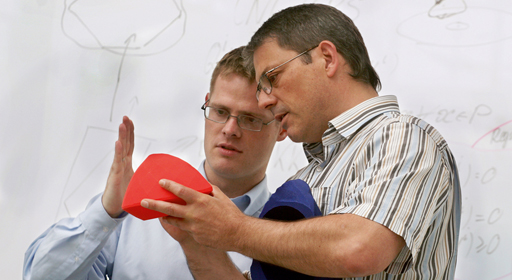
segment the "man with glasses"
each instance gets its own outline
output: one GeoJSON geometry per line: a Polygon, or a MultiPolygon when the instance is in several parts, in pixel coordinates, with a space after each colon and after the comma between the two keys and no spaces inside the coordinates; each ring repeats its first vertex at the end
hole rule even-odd
{"type": "MultiPolygon", "coordinates": [[[[454,279],[460,219],[460,186],[454,158],[442,136],[430,125],[418,118],[401,114],[395,96],[379,96],[380,81],[372,66],[361,35],[351,20],[335,8],[319,4],[306,4],[285,9],[277,13],[264,23],[253,36],[246,49],[248,62],[255,71],[258,82],[256,94],[260,107],[271,111],[294,142],[303,142],[309,164],[289,179],[301,179],[309,184],[313,196],[324,216],[293,222],[281,222],[245,217],[233,208],[231,212],[223,211],[222,199],[214,199],[170,181],[165,182],[164,187],[187,201],[187,206],[161,203],[149,200],[141,202],[147,207],[173,216],[164,219],[168,223],[186,231],[199,243],[219,249],[236,251],[258,260],[312,276],[357,279],[454,279]],[[211,218],[219,216],[213,224],[211,218]]],[[[210,271],[218,271],[221,265],[229,272],[232,265],[221,258],[210,271]]],[[[244,279],[240,273],[233,273],[228,279],[244,279]]],[[[205,272],[202,279],[208,279],[209,275],[205,272]]]]}
{"type": "MultiPolygon", "coordinates": [[[[193,262],[186,262],[185,254],[199,254],[202,261],[209,262],[227,256],[224,252],[199,245],[186,234],[161,223],[157,219],[142,221],[124,212],[121,206],[127,186],[133,174],[132,157],[134,146],[134,125],[128,117],[124,117],[119,129],[119,139],[116,143],[114,160],[104,193],[92,199],[85,211],[76,218],[63,219],[54,225],[33,242],[25,254],[24,279],[106,279],[107,275],[111,279],[194,279],[187,265],[194,266],[193,262]],[[163,229],[162,225],[171,233],[175,240],[163,229]]],[[[258,108],[254,95],[256,87],[253,75],[243,66],[242,47],[227,53],[219,62],[213,72],[210,87],[203,106],[205,118],[205,131],[204,146],[206,158],[198,169],[214,186],[213,196],[223,192],[226,198],[225,204],[247,215],[258,217],[269,196],[265,173],[275,142],[286,139],[286,131],[282,130],[270,111],[258,108]]],[[[229,252],[229,256],[240,270],[249,270],[252,259],[237,253],[229,252]]]]}

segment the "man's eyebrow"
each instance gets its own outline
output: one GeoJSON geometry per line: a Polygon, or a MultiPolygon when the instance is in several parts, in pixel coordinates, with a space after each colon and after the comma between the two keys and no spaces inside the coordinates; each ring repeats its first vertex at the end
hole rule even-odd
{"type": "MultiPolygon", "coordinates": [[[[265,116],[259,113],[248,111],[240,110],[239,112],[238,110],[238,115],[245,115],[252,116],[258,118],[263,119],[265,116]]],[[[230,108],[224,105],[220,104],[210,103],[209,107],[210,106],[219,109],[223,109],[227,111],[231,114],[233,110],[230,108]]]]}
{"type": "Polygon", "coordinates": [[[268,72],[272,70],[279,65],[281,64],[277,64],[273,66],[269,66],[265,67],[263,73],[262,71],[262,75],[260,75],[260,77],[268,72]]]}
{"type": "Polygon", "coordinates": [[[271,64],[267,66],[263,69],[262,73],[258,78],[258,80],[269,71],[275,68],[279,65],[281,64],[278,63],[274,65],[271,64]]]}
{"type": "Polygon", "coordinates": [[[271,71],[273,72],[273,71],[277,70],[278,72],[275,73],[280,73],[279,71],[284,70],[286,69],[288,65],[285,64],[289,61],[285,61],[285,62],[275,64],[275,65],[265,67],[264,70],[260,76],[258,80],[264,75],[271,71]]]}

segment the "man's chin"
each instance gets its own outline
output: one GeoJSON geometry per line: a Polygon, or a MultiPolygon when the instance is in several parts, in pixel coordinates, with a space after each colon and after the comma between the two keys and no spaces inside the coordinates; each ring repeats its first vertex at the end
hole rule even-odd
{"type": "Polygon", "coordinates": [[[292,142],[299,143],[303,142],[303,136],[297,133],[293,133],[295,132],[292,130],[287,130],[287,135],[288,137],[292,142]]]}
{"type": "Polygon", "coordinates": [[[321,142],[322,140],[322,135],[324,134],[320,134],[315,137],[315,135],[309,134],[300,133],[300,131],[288,130],[287,133],[290,140],[295,143],[312,143],[321,142]]]}
{"type": "Polygon", "coordinates": [[[232,159],[221,158],[221,159],[216,160],[211,162],[210,167],[216,174],[222,174],[222,175],[231,177],[233,175],[240,174],[240,169],[242,165],[241,163],[232,159]]]}

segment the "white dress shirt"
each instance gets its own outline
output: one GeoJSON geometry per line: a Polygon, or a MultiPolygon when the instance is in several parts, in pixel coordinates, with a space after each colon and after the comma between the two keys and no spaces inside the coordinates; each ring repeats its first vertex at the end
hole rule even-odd
{"type": "MultiPolygon", "coordinates": [[[[158,219],[144,221],[126,213],[115,219],[111,218],[103,207],[100,194],[91,200],[86,210],[74,218],[66,218],[56,223],[35,240],[30,246],[25,255],[23,274],[24,279],[103,279],[107,276],[111,279],[181,279],[194,280],[187,265],[185,256],[179,243],[172,238],[162,227],[158,219]]],[[[258,217],[270,194],[267,187],[266,177],[257,185],[245,194],[231,200],[247,215],[258,217]]],[[[249,270],[252,259],[234,252],[229,252],[230,257],[241,271],[249,270]]],[[[199,171],[205,178],[204,161],[200,165],[199,171]]]]}

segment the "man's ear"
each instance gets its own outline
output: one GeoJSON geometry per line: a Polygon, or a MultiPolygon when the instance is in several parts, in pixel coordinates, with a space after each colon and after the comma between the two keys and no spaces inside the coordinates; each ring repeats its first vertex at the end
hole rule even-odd
{"type": "Polygon", "coordinates": [[[336,73],[342,62],[343,64],[345,60],[341,61],[342,59],[341,55],[337,52],[336,47],[332,42],[325,40],[319,44],[318,48],[321,52],[322,58],[323,58],[325,62],[325,66],[324,66],[326,73],[328,77],[333,77],[336,73]]]}
{"type": "Polygon", "coordinates": [[[283,141],[285,138],[286,140],[287,134],[287,130],[283,129],[281,125],[280,129],[277,139],[278,142],[283,141]]]}
{"type": "Polygon", "coordinates": [[[207,102],[208,101],[210,97],[210,93],[208,92],[205,97],[205,102],[207,102]]]}

